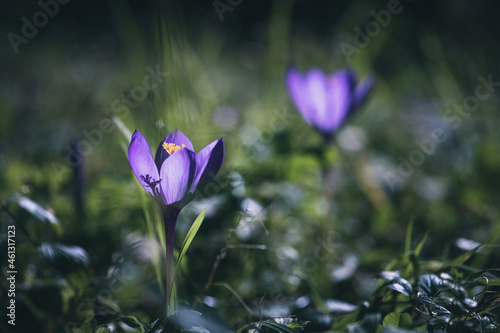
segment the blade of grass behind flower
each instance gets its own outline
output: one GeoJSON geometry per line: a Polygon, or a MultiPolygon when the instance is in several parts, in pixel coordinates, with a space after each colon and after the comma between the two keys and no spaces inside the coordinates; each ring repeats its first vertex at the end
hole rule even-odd
{"type": "MultiPolygon", "coordinates": [[[[147,233],[151,240],[159,241],[162,251],[161,253],[165,253],[166,249],[165,234],[163,224],[163,220],[156,208],[156,203],[153,207],[149,197],[138,182],[135,182],[137,186],[146,222],[147,233]]],[[[163,284],[161,263],[162,256],[153,256],[152,263],[154,267],[156,278],[161,290],[164,288],[163,284]]],[[[130,139],[132,135],[131,132],[126,125],[122,122],[120,118],[113,116],[112,119],[121,133],[125,136],[126,139],[130,139]]],[[[128,145],[122,142],[121,146],[126,157],[128,154],[128,145]]],[[[131,171],[133,180],[135,177],[131,171]]]]}
{"type": "MultiPolygon", "coordinates": [[[[269,43],[268,52],[266,59],[266,73],[269,78],[276,77],[278,74],[280,77],[286,68],[287,62],[287,58],[282,56],[283,52],[283,40],[289,40],[290,28],[293,6],[294,2],[286,0],[275,0],[272,5],[271,10],[271,14],[269,23],[268,38],[269,43]]],[[[277,83],[281,84],[280,80],[275,82],[277,83]]]]}
{"type": "MultiPolygon", "coordinates": [[[[141,201],[146,221],[146,226],[148,235],[151,240],[158,240],[160,244],[161,248],[161,253],[165,253],[166,249],[166,245],[164,229],[162,224],[163,220],[159,214],[157,209],[153,209],[157,207],[151,207],[149,198],[147,194],[142,189],[138,181],[137,184],[140,189],[141,201]]],[[[161,290],[164,288],[162,276],[162,256],[153,256],[153,264],[155,271],[156,278],[161,290]]]]}
{"type": "Polygon", "coordinates": [[[419,242],[415,248],[414,252],[417,257],[419,256],[423,248],[424,244],[428,237],[429,233],[429,231],[427,231],[422,237],[422,238],[419,242]]]}
{"type": "Polygon", "coordinates": [[[420,241],[418,243],[413,252],[411,253],[410,257],[411,263],[412,261],[413,274],[415,281],[418,281],[418,279],[420,275],[420,264],[419,257],[425,243],[428,237],[429,233],[429,231],[427,231],[422,237],[420,241]]]}
{"type": "Polygon", "coordinates": [[[473,267],[484,267],[490,257],[491,253],[495,248],[495,246],[484,246],[487,244],[500,244],[500,223],[495,223],[491,230],[488,234],[487,238],[483,245],[481,249],[473,259],[473,267]]]}
{"type": "MultiPolygon", "coordinates": [[[[116,116],[112,116],[111,118],[119,130],[124,136],[126,140],[130,141],[132,134],[131,130],[128,128],[120,118],[116,116]]],[[[128,146],[127,144],[127,148],[125,151],[126,155],[128,155],[128,146]]]]}
{"type": "Polygon", "coordinates": [[[165,91],[160,96],[163,100],[163,105],[160,110],[164,112],[159,116],[167,125],[167,130],[172,130],[177,126],[187,126],[183,118],[192,111],[181,102],[186,96],[190,96],[190,92],[186,90],[191,86],[189,68],[186,64],[191,64],[189,53],[189,43],[187,43],[184,33],[186,29],[183,23],[184,15],[178,2],[171,2],[159,1],[158,5],[160,9],[157,18],[154,38],[158,56],[158,61],[164,68],[168,68],[169,76],[164,79],[164,87],[168,87],[168,99],[165,91]]]}
{"type": "Polygon", "coordinates": [[[404,260],[405,264],[408,264],[409,262],[408,257],[408,253],[409,253],[411,249],[411,245],[412,233],[414,222],[414,218],[411,218],[409,222],[406,234],[404,252],[405,253],[404,260]]]}
{"type": "Polygon", "coordinates": [[[481,245],[467,251],[452,259],[446,263],[446,267],[457,267],[462,265],[480,250],[483,246],[481,245]]]}
{"type": "Polygon", "coordinates": [[[443,49],[441,40],[434,34],[430,32],[427,32],[422,34],[419,40],[422,51],[426,58],[426,63],[429,73],[433,73],[430,77],[439,96],[442,101],[446,101],[451,99],[458,98],[463,95],[463,94],[450,66],[447,56],[443,49]]]}
{"type": "Polygon", "coordinates": [[[405,267],[402,276],[408,279],[412,270],[414,277],[417,281],[420,274],[420,264],[418,258],[422,250],[424,244],[428,236],[428,232],[424,234],[413,250],[411,250],[412,236],[413,227],[414,223],[414,217],[410,221],[407,231],[405,243],[405,253],[404,257],[405,267]]]}
{"type": "Polygon", "coordinates": [[[319,291],[316,285],[311,277],[308,277],[306,280],[307,283],[311,292],[311,296],[313,300],[313,301],[318,308],[326,314],[328,311],[327,307],[326,307],[319,291]]]}

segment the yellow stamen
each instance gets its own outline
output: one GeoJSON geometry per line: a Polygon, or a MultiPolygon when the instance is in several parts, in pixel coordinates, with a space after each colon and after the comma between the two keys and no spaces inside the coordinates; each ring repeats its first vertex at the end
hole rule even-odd
{"type": "Polygon", "coordinates": [[[185,147],[185,145],[183,144],[180,146],[177,145],[173,143],[168,143],[164,142],[162,145],[165,150],[171,155],[176,152],[185,147]]]}

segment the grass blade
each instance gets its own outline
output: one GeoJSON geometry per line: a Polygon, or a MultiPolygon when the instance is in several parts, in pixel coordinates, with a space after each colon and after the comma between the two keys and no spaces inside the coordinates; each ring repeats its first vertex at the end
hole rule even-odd
{"type": "Polygon", "coordinates": [[[179,267],[186,252],[198,231],[204,219],[206,210],[205,208],[199,215],[194,222],[186,235],[186,236],[181,247],[180,253],[177,262],[174,272],[174,277],[178,267],[179,267]]]}

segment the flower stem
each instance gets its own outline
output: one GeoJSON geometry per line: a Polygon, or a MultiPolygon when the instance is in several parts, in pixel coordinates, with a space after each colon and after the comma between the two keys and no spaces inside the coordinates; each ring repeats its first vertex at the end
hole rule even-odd
{"type": "Polygon", "coordinates": [[[333,143],[331,138],[326,137],[324,143],[321,153],[320,161],[321,165],[321,171],[323,187],[322,200],[323,198],[323,211],[324,215],[323,219],[322,228],[325,233],[331,230],[336,231],[334,205],[334,182],[335,170],[331,156],[329,156],[333,147],[333,143]]]}
{"type": "Polygon", "coordinates": [[[322,232],[326,232],[330,229],[336,230],[334,211],[333,209],[334,191],[333,187],[334,185],[334,168],[331,166],[323,166],[322,169],[323,193],[324,218],[323,225],[324,231],[322,232]]]}
{"type": "Polygon", "coordinates": [[[172,294],[174,267],[174,234],[175,226],[178,214],[177,210],[172,211],[167,208],[162,210],[165,226],[165,238],[166,246],[165,250],[166,266],[165,291],[166,311],[166,316],[168,317],[173,309],[170,308],[171,298],[172,294]]]}
{"type": "Polygon", "coordinates": [[[167,233],[166,250],[166,277],[165,281],[166,285],[165,284],[166,290],[166,315],[168,316],[171,314],[170,309],[171,296],[172,292],[173,278],[174,265],[173,254],[173,237],[169,237],[167,233]]]}

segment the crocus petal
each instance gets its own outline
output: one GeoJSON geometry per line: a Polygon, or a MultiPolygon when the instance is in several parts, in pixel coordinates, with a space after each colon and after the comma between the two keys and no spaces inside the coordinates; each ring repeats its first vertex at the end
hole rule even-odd
{"type": "Polygon", "coordinates": [[[175,130],[175,131],[166,136],[164,142],[171,143],[173,143],[179,146],[185,145],[185,148],[190,149],[188,150],[194,151],[193,146],[190,140],[179,130],[175,130]]]}
{"type": "Polygon", "coordinates": [[[196,170],[193,182],[192,181],[190,192],[193,193],[198,185],[202,185],[215,176],[219,170],[222,164],[224,157],[224,145],[223,140],[221,137],[219,140],[215,140],[200,151],[196,155],[196,170]]]}
{"type": "Polygon", "coordinates": [[[310,125],[313,125],[314,117],[314,110],[312,106],[311,99],[308,90],[305,77],[294,67],[290,67],[287,72],[286,82],[289,93],[297,109],[301,114],[306,122],[310,125]]]}
{"type": "Polygon", "coordinates": [[[353,95],[352,104],[351,108],[354,109],[360,107],[361,105],[364,101],[369,93],[370,93],[374,86],[376,81],[373,75],[367,75],[361,80],[355,88],[353,95]]]}
{"type": "Polygon", "coordinates": [[[163,162],[170,156],[168,152],[162,147],[163,143],[172,143],[176,145],[180,146],[184,145],[188,150],[194,151],[192,144],[188,138],[179,130],[177,130],[166,136],[166,137],[159,145],[155,155],[155,162],[159,170],[160,170],[163,162]]]}
{"type": "Polygon", "coordinates": [[[173,154],[163,162],[160,171],[161,183],[161,189],[164,203],[168,205],[175,203],[181,200],[189,189],[194,176],[196,164],[195,159],[195,153],[190,150],[183,148],[173,154]]]}
{"type": "Polygon", "coordinates": [[[308,112],[312,113],[313,125],[317,127],[322,125],[321,124],[328,115],[329,111],[327,107],[328,105],[327,101],[328,93],[327,89],[328,85],[327,76],[326,78],[325,74],[318,69],[313,69],[308,72],[306,76],[307,84],[307,89],[304,93],[309,94],[311,103],[311,108],[308,112]]]}
{"type": "Polygon", "coordinates": [[[286,78],[286,83],[289,94],[297,109],[307,123],[319,130],[327,138],[331,138],[345,120],[359,108],[375,84],[375,80],[372,76],[368,76],[358,83],[356,73],[351,70],[345,70],[337,71],[328,77],[317,68],[310,70],[303,75],[294,67],[290,67],[287,71],[286,78]]]}
{"type": "Polygon", "coordinates": [[[128,152],[129,163],[137,179],[144,189],[153,197],[155,198],[154,187],[151,186],[154,182],[159,180],[158,170],[152,156],[148,142],[145,138],[139,131],[136,130],[132,136],[128,152]],[[145,180],[148,179],[149,183],[145,180]]]}
{"type": "Polygon", "coordinates": [[[353,92],[356,80],[355,74],[352,71],[345,70],[334,73],[329,79],[328,86],[329,91],[328,102],[328,114],[318,124],[319,129],[327,132],[335,131],[342,123],[346,117],[351,107],[352,92],[353,92]]]}

